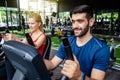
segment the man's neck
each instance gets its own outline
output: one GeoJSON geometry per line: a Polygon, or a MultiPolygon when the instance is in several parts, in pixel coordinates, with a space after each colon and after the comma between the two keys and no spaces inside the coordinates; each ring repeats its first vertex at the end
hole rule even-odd
{"type": "Polygon", "coordinates": [[[86,34],[86,35],[81,37],[77,37],[77,42],[76,42],[78,46],[82,46],[86,44],[92,37],[92,35],[90,34],[86,34]]]}

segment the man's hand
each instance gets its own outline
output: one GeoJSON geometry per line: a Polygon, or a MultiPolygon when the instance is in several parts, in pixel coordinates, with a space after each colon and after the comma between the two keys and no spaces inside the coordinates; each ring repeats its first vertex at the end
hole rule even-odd
{"type": "Polygon", "coordinates": [[[64,64],[63,69],[61,71],[62,74],[66,76],[72,80],[80,80],[81,76],[80,66],[78,61],[77,60],[75,56],[74,57],[74,61],[70,60],[66,60],[64,64]]]}

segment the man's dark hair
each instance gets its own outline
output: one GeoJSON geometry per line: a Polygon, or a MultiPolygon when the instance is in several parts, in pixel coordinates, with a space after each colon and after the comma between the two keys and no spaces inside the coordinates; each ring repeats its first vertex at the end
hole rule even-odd
{"type": "Polygon", "coordinates": [[[72,14],[82,13],[86,13],[86,18],[89,19],[93,17],[93,10],[91,6],[87,5],[81,5],[74,8],[74,9],[70,11],[70,15],[72,18],[72,14]]]}

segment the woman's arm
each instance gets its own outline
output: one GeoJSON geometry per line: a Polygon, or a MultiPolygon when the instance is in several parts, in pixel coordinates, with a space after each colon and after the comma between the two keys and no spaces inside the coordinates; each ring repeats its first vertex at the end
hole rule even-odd
{"type": "Polygon", "coordinates": [[[17,36],[11,33],[5,33],[7,34],[2,34],[2,38],[6,41],[13,40],[22,42],[20,41],[24,40],[17,37],[17,36]]]}
{"type": "Polygon", "coordinates": [[[38,49],[38,48],[44,44],[45,44],[46,40],[46,36],[44,34],[40,36],[38,40],[34,43],[36,48],[38,49]]]}

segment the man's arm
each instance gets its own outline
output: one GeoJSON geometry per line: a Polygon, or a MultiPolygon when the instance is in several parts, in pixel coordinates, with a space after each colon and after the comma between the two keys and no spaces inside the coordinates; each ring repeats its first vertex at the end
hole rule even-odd
{"type": "Polygon", "coordinates": [[[85,80],[104,80],[105,74],[105,72],[97,69],[93,68],[91,73],[91,77],[90,78],[86,76],[85,80]]]}
{"type": "MultiPolygon", "coordinates": [[[[78,62],[75,56],[74,59],[76,61],[66,60],[65,62],[62,70],[61,73],[68,77],[72,80],[81,80],[82,76],[83,73],[81,72],[79,63],[78,62]]],[[[105,72],[101,70],[93,68],[91,73],[91,77],[89,77],[85,76],[85,80],[104,80],[105,74],[105,72]]]]}

